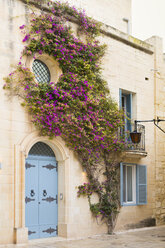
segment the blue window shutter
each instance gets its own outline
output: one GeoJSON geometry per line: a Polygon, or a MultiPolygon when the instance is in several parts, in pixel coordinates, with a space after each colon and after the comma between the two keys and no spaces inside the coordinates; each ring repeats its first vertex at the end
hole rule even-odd
{"type": "Polygon", "coordinates": [[[119,89],[119,107],[121,110],[122,106],[122,91],[123,90],[119,89]]]}
{"type": "Polygon", "coordinates": [[[137,165],[137,205],[142,205],[147,204],[147,167],[144,165],[137,165]]]}
{"type": "Polygon", "coordinates": [[[132,93],[131,93],[127,95],[126,96],[126,109],[127,115],[130,120],[127,120],[127,130],[132,131],[131,129],[131,125],[132,113],[132,93]]]}
{"type": "Polygon", "coordinates": [[[120,203],[122,207],[123,205],[123,163],[120,163],[120,203]]]}
{"type": "Polygon", "coordinates": [[[126,103],[127,109],[126,110],[128,114],[128,116],[131,120],[132,116],[132,93],[128,93],[130,94],[126,95],[126,103]]]}

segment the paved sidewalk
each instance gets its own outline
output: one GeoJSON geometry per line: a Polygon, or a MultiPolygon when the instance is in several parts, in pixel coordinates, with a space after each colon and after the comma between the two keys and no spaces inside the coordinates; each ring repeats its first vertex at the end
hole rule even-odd
{"type": "Polygon", "coordinates": [[[58,238],[48,239],[50,240],[44,239],[42,242],[41,240],[37,241],[29,241],[29,245],[7,245],[9,246],[4,245],[0,245],[0,248],[165,248],[165,226],[161,226],[163,227],[157,227],[138,229],[115,234],[113,235],[105,235],[95,236],[85,239],[69,240],[58,238]]]}

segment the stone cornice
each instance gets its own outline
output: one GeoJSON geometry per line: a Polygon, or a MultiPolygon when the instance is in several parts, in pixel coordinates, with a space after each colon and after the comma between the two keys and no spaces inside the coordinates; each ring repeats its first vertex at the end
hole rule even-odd
{"type": "Polygon", "coordinates": [[[153,46],[144,41],[138,39],[119,30],[112,27],[108,25],[103,24],[102,26],[101,33],[105,35],[121,42],[125,44],[135,48],[136,49],[140,50],[148,54],[152,54],[154,53],[154,49],[153,46]]]}

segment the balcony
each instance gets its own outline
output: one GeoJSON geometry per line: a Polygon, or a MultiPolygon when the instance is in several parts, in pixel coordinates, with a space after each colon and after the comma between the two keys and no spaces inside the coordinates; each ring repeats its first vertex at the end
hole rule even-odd
{"type": "MultiPolygon", "coordinates": [[[[125,149],[126,156],[131,157],[143,157],[147,156],[147,152],[145,150],[145,126],[140,124],[137,124],[137,132],[140,132],[141,134],[141,139],[140,143],[136,144],[132,143],[129,133],[128,134],[128,139],[125,149]]],[[[131,130],[134,130],[134,125],[131,125],[131,130]]]]}

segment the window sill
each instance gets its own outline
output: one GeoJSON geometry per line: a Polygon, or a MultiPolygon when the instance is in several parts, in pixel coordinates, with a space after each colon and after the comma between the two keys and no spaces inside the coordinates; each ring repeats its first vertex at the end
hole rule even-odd
{"type": "Polygon", "coordinates": [[[120,206],[124,207],[131,206],[137,206],[137,204],[135,203],[124,203],[120,206]]]}

